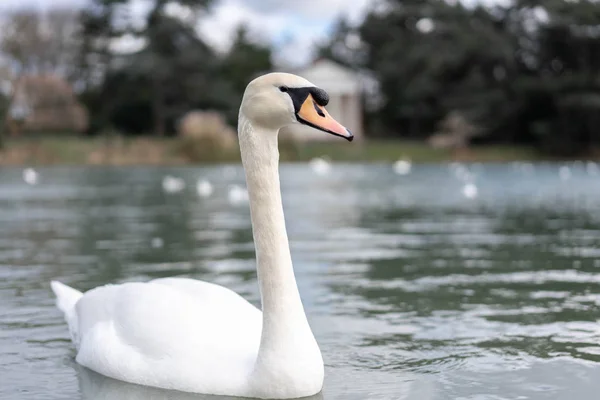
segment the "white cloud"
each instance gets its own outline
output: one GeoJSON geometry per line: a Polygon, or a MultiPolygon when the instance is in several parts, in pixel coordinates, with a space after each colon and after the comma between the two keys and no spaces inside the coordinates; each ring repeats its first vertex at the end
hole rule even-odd
{"type": "Polygon", "coordinates": [[[461,0],[461,1],[465,6],[469,7],[473,7],[479,4],[481,5],[488,6],[497,6],[495,5],[504,6],[508,6],[512,4],[514,2],[511,0],[461,0]]]}
{"type": "Polygon", "coordinates": [[[199,22],[198,29],[200,36],[219,49],[224,50],[230,46],[235,31],[238,26],[243,23],[249,28],[251,33],[259,40],[263,41],[267,41],[285,29],[287,23],[285,15],[265,15],[245,6],[244,4],[235,0],[222,0],[213,10],[211,14],[199,22]]]}
{"type": "Polygon", "coordinates": [[[281,64],[298,65],[309,61],[314,57],[313,50],[315,44],[326,40],[329,28],[338,17],[345,16],[353,22],[357,22],[364,16],[368,6],[372,2],[368,0],[354,0],[350,3],[346,0],[308,0],[283,2],[279,0],[223,0],[213,9],[213,14],[199,24],[199,31],[204,38],[219,48],[225,50],[230,44],[236,27],[243,23],[249,27],[252,34],[260,40],[274,46],[276,50],[276,61],[281,64]]]}
{"type": "Polygon", "coordinates": [[[57,8],[76,8],[81,7],[86,4],[89,0],[0,0],[0,12],[15,10],[26,8],[36,8],[40,9],[57,8]]]}
{"type": "Polygon", "coordinates": [[[354,21],[363,16],[366,6],[374,1],[362,0],[355,0],[351,1],[345,0],[314,0],[292,1],[270,0],[245,0],[244,3],[249,8],[257,11],[262,14],[285,14],[311,20],[330,21],[342,15],[345,15],[354,21]]]}

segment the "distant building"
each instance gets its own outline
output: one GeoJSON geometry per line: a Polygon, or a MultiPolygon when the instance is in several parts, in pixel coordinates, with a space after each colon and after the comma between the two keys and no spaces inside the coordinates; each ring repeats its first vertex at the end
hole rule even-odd
{"type": "MultiPolygon", "coordinates": [[[[328,92],[330,99],[327,109],[331,116],[352,131],[356,139],[360,141],[364,136],[362,96],[363,90],[361,76],[352,70],[327,59],[319,59],[307,67],[295,70],[291,72],[305,78],[317,86],[328,92]]],[[[294,125],[284,129],[286,130],[282,134],[291,134],[298,140],[331,140],[337,138],[332,135],[328,135],[309,127],[301,125],[294,125]]]]}
{"type": "Polygon", "coordinates": [[[8,111],[8,126],[12,135],[19,135],[24,132],[41,133],[47,132],[58,133],[80,133],[86,130],[88,126],[88,113],[84,106],[78,101],[71,85],[63,79],[54,75],[26,75],[14,82],[14,91],[8,111]]]}

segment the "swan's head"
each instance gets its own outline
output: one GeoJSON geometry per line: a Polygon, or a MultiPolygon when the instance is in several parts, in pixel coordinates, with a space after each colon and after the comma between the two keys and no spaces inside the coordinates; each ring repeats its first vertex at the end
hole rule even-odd
{"type": "Polygon", "coordinates": [[[285,126],[298,123],[306,125],[331,134],[339,136],[351,141],[353,137],[352,133],[333,118],[329,114],[325,108],[329,101],[329,96],[324,90],[317,87],[304,78],[289,73],[270,73],[255,79],[249,83],[245,91],[240,109],[243,114],[255,124],[278,131],[285,126]]]}

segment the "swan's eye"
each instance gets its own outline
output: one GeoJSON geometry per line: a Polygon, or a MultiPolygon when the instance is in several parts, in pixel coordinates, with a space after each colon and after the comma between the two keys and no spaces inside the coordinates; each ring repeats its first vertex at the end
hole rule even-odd
{"type": "Polygon", "coordinates": [[[280,86],[279,89],[282,92],[288,92],[289,88],[288,90],[288,87],[284,86],[280,86]]]}

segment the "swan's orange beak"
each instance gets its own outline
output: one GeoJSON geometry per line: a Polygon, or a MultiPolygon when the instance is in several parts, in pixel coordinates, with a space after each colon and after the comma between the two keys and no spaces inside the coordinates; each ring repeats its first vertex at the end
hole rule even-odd
{"type": "Polygon", "coordinates": [[[330,115],[324,107],[317,104],[310,93],[306,98],[297,114],[298,121],[304,124],[328,133],[342,137],[350,141],[352,141],[354,137],[351,132],[332,117],[330,115]]]}

